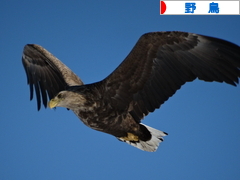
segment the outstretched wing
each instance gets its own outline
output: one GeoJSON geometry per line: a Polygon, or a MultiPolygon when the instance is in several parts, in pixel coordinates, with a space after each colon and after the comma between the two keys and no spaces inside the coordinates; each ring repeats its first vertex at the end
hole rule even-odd
{"type": "Polygon", "coordinates": [[[107,78],[102,81],[105,90],[104,95],[104,99],[112,104],[113,108],[121,112],[127,107],[129,112],[134,118],[138,122],[150,112],[152,112],[157,108],[158,108],[181,87],[184,83],[192,81],[197,78],[201,80],[212,82],[212,81],[225,82],[232,85],[236,85],[240,76],[240,47],[234,44],[221,39],[183,32],[156,32],[145,34],[140,38],[130,53],[117,69],[110,74],[107,78]]]}
{"type": "Polygon", "coordinates": [[[39,111],[41,107],[41,98],[43,103],[46,108],[47,104],[48,98],[51,99],[59,92],[65,89],[69,86],[78,85],[82,85],[83,83],[80,78],[76,75],[65,65],[48,51],[42,47],[38,45],[33,44],[29,44],[24,47],[22,58],[22,62],[27,76],[27,82],[30,87],[30,100],[34,99],[33,98],[33,86],[36,94],[37,102],[37,106],[39,111]]]}

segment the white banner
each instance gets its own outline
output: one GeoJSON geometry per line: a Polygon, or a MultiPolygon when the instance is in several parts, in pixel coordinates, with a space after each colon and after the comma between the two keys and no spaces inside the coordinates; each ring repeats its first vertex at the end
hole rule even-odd
{"type": "Polygon", "coordinates": [[[239,1],[172,1],[166,0],[164,1],[160,1],[160,14],[167,15],[239,15],[239,1]]]}

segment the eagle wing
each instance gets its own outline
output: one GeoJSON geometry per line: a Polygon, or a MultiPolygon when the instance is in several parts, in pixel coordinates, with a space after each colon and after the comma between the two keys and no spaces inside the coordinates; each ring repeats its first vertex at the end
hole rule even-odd
{"type": "Polygon", "coordinates": [[[240,47],[227,41],[211,37],[191,33],[181,32],[155,32],[144,34],[140,38],[132,50],[122,63],[107,78],[102,81],[104,88],[104,100],[110,103],[114,109],[120,113],[127,110],[138,123],[144,116],[158,108],[170,97],[185,83],[198,79],[210,82],[214,81],[227,83],[236,86],[239,80],[240,74],[240,47]]]}
{"type": "Polygon", "coordinates": [[[43,104],[46,108],[47,104],[48,98],[51,99],[59,92],[66,89],[69,86],[78,85],[82,85],[83,83],[79,77],[75,74],[65,65],[48,51],[42,47],[38,45],[34,44],[29,44],[24,47],[22,58],[22,62],[27,76],[27,82],[30,87],[30,100],[33,100],[34,88],[36,93],[37,103],[37,107],[39,111],[41,107],[41,98],[42,100],[43,104]]]}

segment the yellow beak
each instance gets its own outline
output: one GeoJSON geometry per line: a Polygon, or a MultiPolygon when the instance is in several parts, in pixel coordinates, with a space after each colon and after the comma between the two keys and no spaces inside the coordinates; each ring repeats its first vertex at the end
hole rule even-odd
{"type": "Polygon", "coordinates": [[[60,99],[54,98],[52,99],[48,102],[48,107],[51,109],[57,106],[60,101],[60,99]]]}

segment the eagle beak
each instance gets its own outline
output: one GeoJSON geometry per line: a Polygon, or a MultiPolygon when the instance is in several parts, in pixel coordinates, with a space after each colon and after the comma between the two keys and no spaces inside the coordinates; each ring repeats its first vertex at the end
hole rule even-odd
{"type": "Polygon", "coordinates": [[[52,99],[48,102],[48,107],[51,109],[56,107],[60,101],[60,99],[54,98],[52,99]]]}

